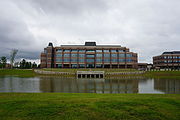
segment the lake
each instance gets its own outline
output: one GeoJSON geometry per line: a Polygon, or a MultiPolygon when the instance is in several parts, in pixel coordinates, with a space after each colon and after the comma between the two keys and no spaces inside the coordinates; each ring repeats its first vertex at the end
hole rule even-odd
{"type": "Polygon", "coordinates": [[[46,76],[42,77],[24,78],[9,76],[3,76],[5,77],[0,77],[0,92],[14,92],[35,93],[49,92],[70,93],[150,93],[171,94],[180,94],[180,80],[178,79],[156,79],[140,77],[125,77],[113,79],[84,79],[68,78],[52,77],[46,76]]]}

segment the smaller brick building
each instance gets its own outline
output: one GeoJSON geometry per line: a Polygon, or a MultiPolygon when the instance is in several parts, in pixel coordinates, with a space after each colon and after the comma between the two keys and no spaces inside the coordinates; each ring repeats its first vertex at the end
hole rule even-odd
{"type": "Polygon", "coordinates": [[[161,54],[163,55],[155,56],[153,57],[153,61],[154,67],[162,69],[180,69],[180,51],[173,51],[171,52],[165,52],[161,54]]]}

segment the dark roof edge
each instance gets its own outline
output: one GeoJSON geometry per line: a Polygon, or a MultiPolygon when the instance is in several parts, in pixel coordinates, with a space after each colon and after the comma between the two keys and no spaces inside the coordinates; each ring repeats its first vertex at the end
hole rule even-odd
{"type": "Polygon", "coordinates": [[[164,52],[162,53],[163,55],[168,54],[180,54],[180,51],[172,51],[170,52],[164,52]]]}

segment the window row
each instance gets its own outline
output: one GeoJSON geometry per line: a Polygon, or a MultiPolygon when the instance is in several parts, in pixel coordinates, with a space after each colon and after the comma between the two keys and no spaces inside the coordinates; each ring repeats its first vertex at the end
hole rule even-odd
{"type": "Polygon", "coordinates": [[[179,61],[177,60],[174,61],[170,60],[165,60],[164,63],[180,63],[180,59],[179,61]]]}
{"type": "Polygon", "coordinates": [[[171,58],[176,59],[180,59],[180,56],[164,56],[164,59],[173,59],[171,58]]]}
{"type": "Polygon", "coordinates": [[[63,49],[65,50],[60,49],[56,49],[56,52],[125,52],[125,50],[84,50],[70,49],[63,49]]]}
{"type": "MultiPolygon", "coordinates": [[[[64,57],[71,57],[69,56],[74,57],[85,57],[85,55],[86,55],[87,58],[94,58],[95,56],[95,55],[89,54],[65,54],[64,53],[64,57]]],[[[120,55],[116,54],[97,54],[96,53],[96,57],[104,57],[102,56],[107,57],[111,57],[109,56],[114,57],[116,57],[117,59],[118,56],[123,58],[124,56],[125,58],[125,54],[118,54],[120,55]]],[[[126,57],[133,57],[133,55],[131,54],[126,54],[126,57]]],[[[63,55],[61,54],[56,54],[56,57],[62,57],[63,55]]]]}
{"type": "MultiPolygon", "coordinates": [[[[111,67],[110,66],[110,65],[96,64],[74,64],[66,65],[60,64],[56,64],[57,69],[58,68],[62,68],[63,66],[66,67],[64,66],[68,67],[66,66],[73,68],[86,68],[84,67],[89,68],[95,68],[93,67],[100,68],[105,68],[107,66],[111,67]]],[[[118,66],[117,65],[117,67],[118,67],[118,66]]]]}
{"type": "MultiPolygon", "coordinates": [[[[86,62],[90,63],[94,63],[95,61],[98,62],[133,62],[133,60],[131,59],[110,59],[112,60],[108,59],[95,59],[97,60],[93,59],[86,59],[86,62]]],[[[64,62],[85,62],[85,59],[68,59],[64,58],[64,62]]],[[[56,62],[63,62],[63,59],[56,59],[56,62]]]]}

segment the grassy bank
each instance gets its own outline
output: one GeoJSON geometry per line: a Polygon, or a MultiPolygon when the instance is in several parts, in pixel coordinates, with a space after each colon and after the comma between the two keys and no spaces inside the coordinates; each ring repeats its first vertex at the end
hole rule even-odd
{"type": "Polygon", "coordinates": [[[1,120],[17,120],[15,119],[22,120],[43,120],[47,119],[48,120],[52,119],[65,120],[88,120],[86,119],[93,120],[118,120],[122,119],[137,120],[180,120],[180,95],[175,95],[165,94],[167,95],[159,94],[154,95],[150,94],[91,94],[76,94],[54,93],[0,93],[0,116],[1,120]]]}
{"type": "Polygon", "coordinates": [[[36,72],[35,74],[33,70],[16,69],[0,69],[0,76],[5,76],[9,75],[12,76],[25,77],[32,77],[36,76],[36,72]]]}
{"type": "MultiPolygon", "coordinates": [[[[180,71],[149,71],[144,74],[133,74],[125,75],[127,74],[121,75],[105,75],[107,78],[112,77],[130,76],[141,76],[153,78],[178,78],[179,80],[180,76],[180,71]]],[[[0,69],[0,76],[6,76],[8,75],[22,77],[34,77],[38,75],[39,74],[36,74],[33,70],[17,69],[0,69]]],[[[138,70],[132,69],[56,69],[52,68],[54,69],[42,69],[40,70],[49,71],[64,72],[75,73],[79,70],[80,71],[86,71],[90,70],[95,71],[105,71],[105,73],[122,72],[135,72],[138,70]]],[[[75,75],[68,75],[64,74],[66,75],[59,75],[62,77],[75,77],[75,75]]],[[[43,76],[45,76],[44,74],[43,76]]],[[[49,74],[48,76],[50,76],[49,74]]]]}
{"type": "Polygon", "coordinates": [[[180,79],[180,71],[149,71],[144,74],[145,77],[158,78],[176,78],[180,79]]]}

